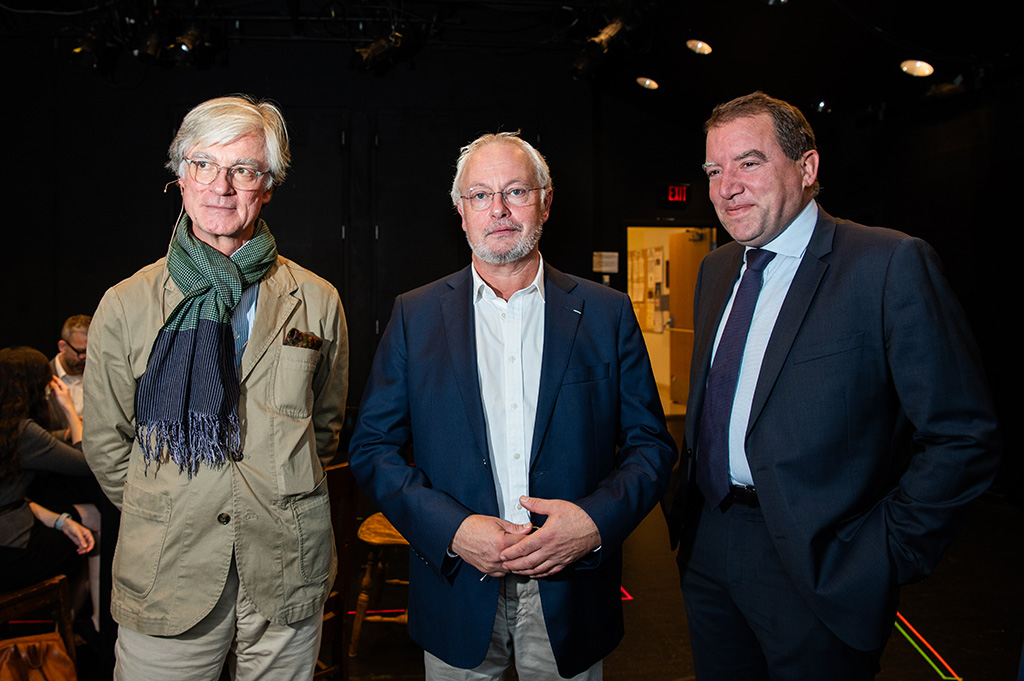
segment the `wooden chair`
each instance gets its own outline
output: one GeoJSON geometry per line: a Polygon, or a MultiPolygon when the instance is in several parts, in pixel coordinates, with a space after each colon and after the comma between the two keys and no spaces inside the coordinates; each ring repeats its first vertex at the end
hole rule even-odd
{"type": "Polygon", "coordinates": [[[347,462],[325,468],[331,507],[335,546],[338,557],[338,575],[333,589],[325,605],[321,648],[314,679],[334,679],[340,681],[348,681],[348,658],[346,651],[347,598],[352,577],[352,567],[356,537],[356,506],[358,491],[347,462]]]}
{"type": "Polygon", "coordinates": [[[394,579],[386,579],[386,572],[389,550],[400,547],[408,549],[408,542],[379,511],[367,518],[360,526],[358,532],[358,539],[369,546],[369,551],[352,629],[349,656],[357,656],[362,626],[364,622],[382,622],[407,623],[407,611],[397,615],[367,615],[368,607],[372,599],[375,603],[384,584],[408,584],[408,580],[394,579]]]}
{"type": "Polygon", "coordinates": [[[67,578],[62,574],[28,587],[10,592],[0,593],[0,623],[23,618],[28,615],[44,615],[54,621],[56,630],[60,635],[71,661],[77,665],[73,627],[73,619],[70,590],[67,578]]]}

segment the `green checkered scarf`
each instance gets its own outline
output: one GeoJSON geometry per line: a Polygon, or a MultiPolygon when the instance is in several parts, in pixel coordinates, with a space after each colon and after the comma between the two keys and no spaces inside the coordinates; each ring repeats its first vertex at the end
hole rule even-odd
{"type": "Polygon", "coordinates": [[[259,281],[277,257],[276,243],[265,222],[258,219],[252,238],[229,258],[193,236],[189,217],[185,213],[179,221],[166,258],[168,272],[185,297],[167,318],[154,343],[145,372],[139,379],[136,392],[136,436],[148,466],[165,455],[191,478],[197,472],[201,462],[215,469],[240,453],[240,430],[238,417],[239,381],[235,360],[231,316],[245,288],[259,281]]]}

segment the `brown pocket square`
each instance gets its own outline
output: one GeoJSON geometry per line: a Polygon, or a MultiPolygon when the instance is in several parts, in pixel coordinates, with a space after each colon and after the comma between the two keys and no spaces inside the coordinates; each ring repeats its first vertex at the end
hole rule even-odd
{"type": "Polygon", "coordinates": [[[285,346],[298,347],[306,348],[319,351],[322,346],[323,339],[312,334],[301,331],[295,327],[288,331],[284,343],[285,346]]]}

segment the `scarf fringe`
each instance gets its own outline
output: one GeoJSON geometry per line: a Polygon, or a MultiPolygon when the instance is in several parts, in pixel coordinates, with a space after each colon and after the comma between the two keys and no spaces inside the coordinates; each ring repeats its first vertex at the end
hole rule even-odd
{"type": "Polygon", "coordinates": [[[230,414],[225,421],[213,415],[189,411],[185,422],[164,420],[152,423],[141,423],[136,426],[136,438],[144,457],[147,474],[151,462],[159,462],[165,457],[178,465],[179,474],[185,472],[190,480],[197,472],[201,463],[212,469],[218,469],[226,463],[229,457],[234,460],[241,451],[240,425],[237,414],[230,414]]]}

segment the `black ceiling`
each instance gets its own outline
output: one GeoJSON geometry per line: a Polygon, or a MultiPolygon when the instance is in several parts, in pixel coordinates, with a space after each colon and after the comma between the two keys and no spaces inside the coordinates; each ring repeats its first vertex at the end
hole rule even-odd
{"type": "Polygon", "coordinates": [[[77,55],[88,67],[113,70],[116,59],[136,58],[151,38],[162,52],[154,57],[169,67],[176,62],[167,46],[194,27],[201,43],[189,68],[199,68],[243,41],[336,42],[352,52],[353,69],[364,63],[357,53],[383,38],[401,46],[372,66],[385,77],[388,68],[438,50],[509,55],[548,51],[550,69],[563,69],[566,78],[580,77],[578,59],[587,51],[598,57],[602,50],[589,39],[618,18],[624,27],[611,41],[602,63],[590,65],[583,76],[612,92],[656,98],[671,107],[683,105],[698,88],[704,99],[720,101],[758,88],[788,99],[808,110],[818,106],[845,111],[876,109],[1019,82],[1020,50],[1005,3],[964,3],[955,7],[901,0],[736,0],[520,0],[516,2],[443,1],[233,0],[5,0],[0,5],[0,34],[52,38],[55,50],[69,52],[86,38],[91,52],[77,55]],[[937,70],[931,78],[915,79],[897,69],[903,59],[926,59],[937,70]],[[632,93],[639,75],[655,78],[662,87],[652,95],[632,93]],[[687,38],[698,38],[713,46],[711,55],[698,56],[685,48],[687,38]]]}

